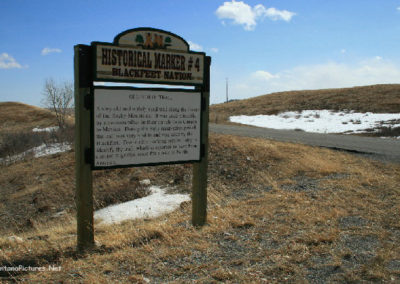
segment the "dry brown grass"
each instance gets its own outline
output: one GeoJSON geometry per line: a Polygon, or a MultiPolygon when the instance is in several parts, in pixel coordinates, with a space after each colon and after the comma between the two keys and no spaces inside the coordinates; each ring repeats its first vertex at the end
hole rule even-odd
{"type": "Polygon", "coordinates": [[[17,102],[0,102],[0,156],[4,157],[8,155],[14,155],[25,151],[36,146],[38,146],[46,140],[57,139],[57,140],[62,139],[69,142],[73,137],[73,129],[74,119],[71,115],[66,118],[67,124],[67,128],[63,131],[53,132],[52,134],[48,133],[32,133],[32,129],[36,127],[43,128],[53,126],[57,126],[57,121],[55,115],[52,111],[45,109],[17,102]]]}
{"type": "MultiPolygon", "coordinates": [[[[400,281],[400,218],[398,209],[400,205],[400,166],[363,159],[345,153],[293,144],[223,135],[211,135],[210,141],[208,225],[198,230],[189,225],[191,206],[181,206],[180,210],[153,220],[136,220],[110,226],[96,225],[97,249],[81,257],[75,251],[75,238],[74,209],[57,221],[42,221],[21,233],[4,229],[0,241],[0,265],[62,266],[59,272],[33,272],[14,275],[15,279],[46,282],[52,281],[108,283],[114,281],[143,283],[148,282],[173,282],[182,283],[191,281],[206,282],[300,282],[400,281]],[[10,232],[22,238],[22,242],[8,240],[10,232]]],[[[64,153],[57,156],[22,162],[1,169],[0,184],[10,186],[18,181],[19,189],[15,185],[2,200],[2,207],[11,201],[10,197],[13,193],[15,199],[25,195],[27,201],[40,189],[42,195],[47,191],[66,191],[64,199],[73,198],[73,153],[64,153]],[[65,171],[56,175],[62,166],[65,171]]],[[[169,166],[95,172],[95,186],[99,195],[101,185],[105,191],[114,186],[136,186],[136,179],[149,178],[160,185],[173,183],[182,191],[189,192],[191,165],[176,165],[169,166]]],[[[29,207],[20,198],[21,207],[29,207]]],[[[56,199],[59,205],[66,203],[56,199]]]]}
{"type": "Polygon", "coordinates": [[[256,115],[263,114],[270,115],[285,111],[318,110],[326,109],[339,110],[352,110],[362,112],[389,113],[395,113],[400,111],[400,84],[392,84],[390,85],[376,85],[360,87],[336,89],[313,90],[282,92],[265,95],[243,100],[236,101],[210,106],[210,122],[217,123],[226,123],[231,115],[256,115]]]}
{"type": "MultiPolygon", "coordinates": [[[[0,182],[2,194],[1,199],[2,205],[0,209],[0,221],[2,225],[0,232],[10,234],[25,231],[34,230],[39,223],[54,223],[60,221],[52,216],[61,210],[68,214],[74,214],[75,210],[74,197],[74,152],[70,151],[66,153],[56,154],[49,157],[35,158],[28,158],[22,161],[1,167],[0,176],[0,182]]],[[[183,183],[183,178],[184,166],[181,165],[171,169],[159,169],[161,174],[157,174],[155,169],[150,168],[144,172],[140,169],[124,169],[97,171],[93,172],[94,181],[93,185],[94,191],[95,209],[99,209],[109,205],[142,197],[148,194],[148,190],[138,182],[149,177],[153,181],[157,176],[159,181],[165,184],[178,184],[183,183]],[[174,170],[181,173],[173,174],[174,170]]]]}
{"type": "Polygon", "coordinates": [[[30,130],[35,127],[42,127],[42,128],[56,125],[56,120],[54,115],[51,111],[41,108],[21,103],[15,102],[0,102],[0,129],[1,133],[18,132],[23,131],[30,130]]]}
{"type": "MultiPolygon", "coordinates": [[[[74,196],[74,151],[35,159],[28,158],[10,165],[0,167],[0,267],[60,265],[61,271],[29,272],[10,274],[0,270],[0,276],[16,280],[47,282],[55,281],[97,283],[108,283],[113,281],[142,283],[151,282],[243,282],[314,282],[400,281],[400,220],[399,216],[400,198],[400,165],[379,163],[336,151],[293,144],[223,135],[210,135],[208,199],[208,225],[198,230],[189,224],[191,209],[185,202],[177,212],[152,220],[133,220],[110,226],[95,224],[97,248],[83,256],[77,254],[74,196]],[[63,211],[63,215],[54,218],[54,213],[63,211]]],[[[175,191],[190,192],[191,178],[191,164],[98,171],[94,172],[94,193],[96,209],[114,203],[125,201],[145,195],[147,190],[138,181],[148,178],[155,184],[176,186],[175,191]]],[[[37,126],[45,127],[52,125],[42,115],[40,110],[14,119],[17,128],[30,129],[37,126]],[[37,116],[34,120],[44,124],[31,123],[30,119],[37,116]]]]}

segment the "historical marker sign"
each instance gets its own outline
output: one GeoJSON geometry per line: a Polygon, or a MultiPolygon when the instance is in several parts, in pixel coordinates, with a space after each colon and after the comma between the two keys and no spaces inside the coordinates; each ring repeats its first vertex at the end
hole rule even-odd
{"type": "Polygon", "coordinates": [[[102,168],[154,164],[191,162],[200,160],[201,141],[200,137],[201,123],[201,92],[178,89],[143,89],[95,87],[94,92],[94,123],[93,150],[94,162],[93,167],[97,169],[102,168]]]}
{"type": "Polygon", "coordinates": [[[122,33],[115,38],[113,44],[97,42],[92,43],[95,53],[95,80],[150,83],[174,84],[185,85],[201,85],[204,81],[204,62],[205,54],[201,52],[195,52],[189,51],[189,46],[183,39],[176,35],[163,31],[147,28],[145,29],[136,29],[122,33]]]}
{"type": "Polygon", "coordinates": [[[151,28],[138,28],[125,31],[116,36],[113,43],[94,42],[90,45],[76,45],[74,58],[75,74],[75,135],[77,227],[77,236],[78,250],[82,251],[94,247],[92,170],[136,166],[193,162],[192,213],[192,223],[196,226],[204,225],[206,221],[207,198],[208,134],[208,113],[210,84],[210,69],[211,59],[202,52],[189,51],[189,44],[179,36],[169,32],[151,28]],[[94,81],[181,85],[191,86],[195,89],[148,88],[108,87],[94,87],[94,81]]]}

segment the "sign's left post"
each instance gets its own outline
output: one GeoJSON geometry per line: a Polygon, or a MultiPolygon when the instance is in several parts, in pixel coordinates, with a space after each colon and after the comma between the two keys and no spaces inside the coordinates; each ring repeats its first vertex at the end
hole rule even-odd
{"type": "Polygon", "coordinates": [[[90,157],[91,121],[90,102],[92,101],[90,97],[93,80],[92,54],[91,47],[86,45],[76,45],[74,48],[74,84],[75,106],[75,169],[76,187],[75,198],[77,213],[77,249],[81,252],[88,250],[94,247],[93,205],[92,173],[90,157]]]}

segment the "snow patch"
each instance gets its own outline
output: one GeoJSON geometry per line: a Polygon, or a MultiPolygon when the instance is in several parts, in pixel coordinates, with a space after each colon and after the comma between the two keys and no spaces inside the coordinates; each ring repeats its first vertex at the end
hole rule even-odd
{"type": "Polygon", "coordinates": [[[151,194],[145,197],[115,205],[112,205],[96,211],[93,217],[101,223],[108,224],[118,223],[125,220],[147,218],[154,218],[173,211],[179,207],[181,203],[190,200],[190,196],[187,194],[166,194],[166,189],[155,186],[150,187],[151,194]]]}
{"type": "Polygon", "coordinates": [[[39,128],[37,127],[32,129],[33,132],[49,132],[56,131],[60,128],[57,126],[53,126],[55,127],[39,128]]]}
{"type": "Polygon", "coordinates": [[[138,182],[141,184],[139,185],[150,186],[151,182],[149,179],[145,179],[138,182]]]}
{"type": "Polygon", "coordinates": [[[36,147],[35,147],[24,152],[16,155],[4,158],[0,158],[0,163],[12,163],[21,160],[25,157],[32,154],[36,158],[54,154],[68,151],[71,149],[71,145],[67,143],[54,143],[46,145],[46,143],[36,147]]]}
{"type": "Polygon", "coordinates": [[[33,148],[34,156],[36,158],[54,154],[68,151],[71,149],[71,145],[67,143],[54,143],[52,144],[48,144],[50,145],[43,144],[40,146],[33,148]]]}
{"type": "Polygon", "coordinates": [[[249,116],[243,115],[230,117],[230,121],[233,122],[261,127],[277,129],[286,129],[290,130],[299,129],[307,132],[326,133],[359,133],[366,132],[367,129],[374,129],[380,127],[400,127],[400,113],[373,113],[369,112],[365,113],[357,113],[353,111],[343,112],[337,112],[329,110],[304,110],[300,112],[283,112],[276,115],[261,115],[249,116]]]}

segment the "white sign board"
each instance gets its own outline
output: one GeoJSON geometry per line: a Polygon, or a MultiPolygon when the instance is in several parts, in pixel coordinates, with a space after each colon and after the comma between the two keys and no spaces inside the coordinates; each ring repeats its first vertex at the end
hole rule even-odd
{"type": "Polygon", "coordinates": [[[201,119],[201,92],[189,90],[165,89],[147,89],[96,87],[94,91],[93,117],[93,144],[94,168],[102,168],[167,163],[196,161],[200,160],[201,141],[200,137],[201,119]]]}

